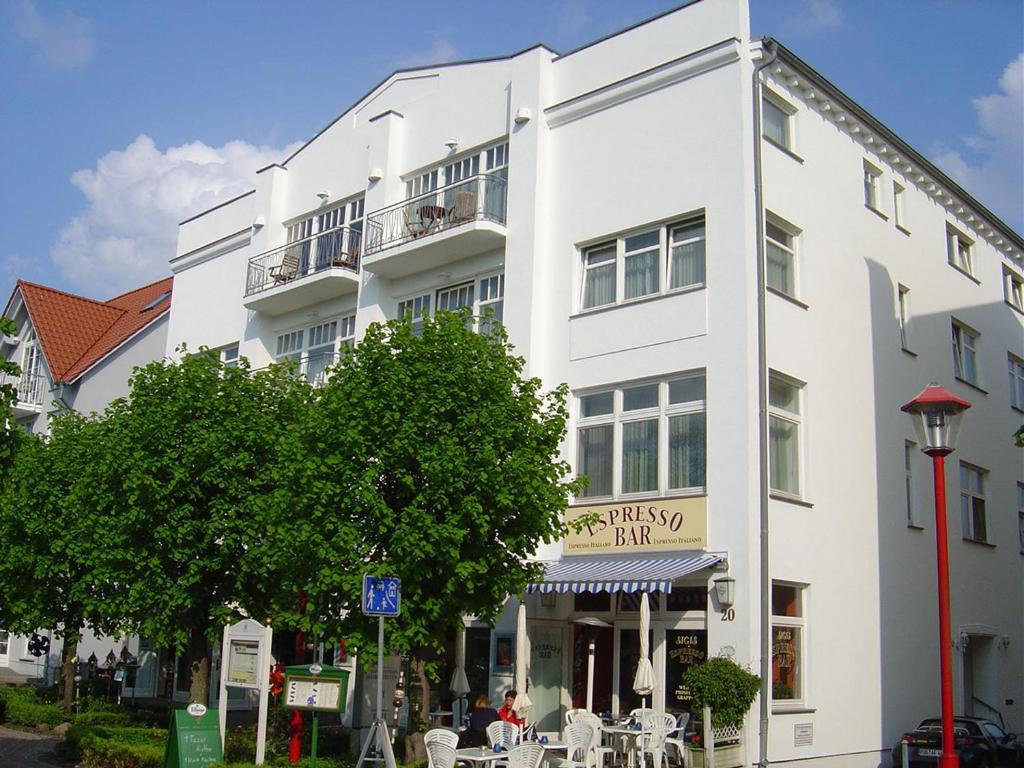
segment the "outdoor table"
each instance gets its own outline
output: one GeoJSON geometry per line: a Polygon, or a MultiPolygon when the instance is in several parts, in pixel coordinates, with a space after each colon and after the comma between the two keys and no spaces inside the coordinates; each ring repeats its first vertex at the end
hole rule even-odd
{"type": "Polygon", "coordinates": [[[630,742],[634,742],[641,735],[642,731],[631,726],[608,726],[603,729],[603,732],[618,738],[621,742],[621,749],[627,753],[628,766],[633,766],[635,750],[630,742]]]}
{"type": "Polygon", "coordinates": [[[468,747],[456,750],[456,760],[476,764],[484,764],[507,759],[508,752],[503,751],[495,753],[491,747],[468,747]]]}

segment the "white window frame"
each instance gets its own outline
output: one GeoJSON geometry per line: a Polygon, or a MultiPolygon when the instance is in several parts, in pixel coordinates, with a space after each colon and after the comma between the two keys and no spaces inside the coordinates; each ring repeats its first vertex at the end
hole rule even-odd
{"type": "MultiPolygon", "coordinates": [[[[775,613],[774,596],[772,596],[771,615],[772,639],[774,644],[775,628],[793,628],[799,630],[799,640],[796,653],[798,670],[799,692],[794,691],[794,697],[789,699],[775,699],[774,694],[774,682],[772,688],[772,707],[775,711],[801,707],[807,701],[808,681],[807,647],[809,647],[807,637],[807,585],[779,580],[772,580],[772,587],[784,587],[796,589],[797,598],[798,616],[788,616],[775,613]]],[[[772,651],[773,660],[775,655],[773,646],[772,651]]]]}
{"type": "Polygon", "coordinates": [[[800,289],[800,269],[799,238],[801,230],[788,222],[769,212],[765,216],[765,275],[767,289],[782,296],[788,297],[799,301],[800,289]],[[788,259],[788,267],[792,275],[792,290],[788,290],[772,283],[770,277],[770,265],[769,250],[772,246],[786,255],[788,259]],[[787,241],[783,241],[768,232],[770,227],[777,229],[786,236],[787,241]]]}
{"type": "Polygon", "coordinates": [[[653,297],[701,289],[707,287],[707,220],[705,211],[698,211],[663,222],[622,232],[581,248],[581,276],[578,300],[580,313],[646,300],[653,297]],[[626,298],[626,260],[650,253],[657,249],[657,288],[650,292],[626,298]],[[691,244],[702,243],[703,270],[701,280],[677,286],[670,287],[675,276],[672,272],[672,248],[691,244]],[[615,273],[614,300],[599,304],[587,305],[587,292],[590,276],[594,270],[607,269],[611,265],[615,273]],[[658,242],[627,250],[628,241],[656,232],[658,242]],[[614,259],[590,264],[591,255],[603,252],[614,247],[614,259]],[[678,240],[674,239],[676,232],[700,228],[700,233],[678,240]]]}
{"type": "Polygon", "coordinates": [[[240,345],[238,341],[221,347],[218,351],[220,362],[226,367],[237,367],[240,359],[240,345]]]}
{"type": "Polygon", "coordinates": [[[598,500],[627,500],[673,496],[698,496],[706,494],[708,465],[707,438],[706,373],[702,370],[681,373],[654,380],[640,380],[577,392],[575,396],[577,420],[575,448],[576,470],[580,475],[580,433],[588,428],[612,426],[612,494],[588,494],[586,490],[576,499],[591,502],[598,500]],[[672,417],[704,413],[704,485],[670,488],[670,424],[672,417]],[[657,421],[657,482],[655,488],[627,493],[623,491],[623,425],[652,420],[657,421]],[[624,409],[624,392],[648,386],[657,387],[657,405],[628,411],[624,409]],[[696,387],[699,379],[703,390],[701,399],[670,403],[670,386],[674,383],[686,381],[696,387]],[[612,409],[610,413],[587,417],[582,416],[583,398],[608,394],[612,395],[612,409]]]}
{"type": "Polygon", "coordinates": [[[777,488],[772,484],[771,474],[774,458],[769,451],[769,489],[772,495],[794,499],[802,499],[804,495],[805,482],[804,422],[805,402],[805,384],[779,372],[771,371],[769,375],[769,404],[768,408],[769,424],[769,431],[773,420],[784,422],[795,427],[795,438],[796,444],[793,455],[793,459],[796,465],[796,490],[777,488]],[[771,403],[770,394],[772,381],[793,388],[796,394],[797,411],[792,411],[771,403]]]}
{"type": "Polygon", "coordinates": [[[1019,312],[1024,313],[1024,278],[1005,265],[1003,265],[1004,295],[1004,299],[1006,303],[1019,312]]]}
{"type": "Polygon", "coordinates": [[[947,254],[948,263],[956,269],[970,277],[974,278],[973,261],[973,248],[974,242],[965,234],[948,222],[946,226],[947,254]]]}
{"type": "Polygon", "coordinates": [[[896,227],[905,232],[910,232],[907,228],[905,203],[906,199],[905,190],[904,186],[894,180],[893,183],[893,213],[894,223],[896,227]]]}
{"type": "Polygon", "coordinates": [[[987,471],[975,465],[961,460],[960,465],[960,486],[962,535],[965,540],[982,543],[990,543],[991,521],[986,497],[987,471]],[[977,508],[980,503],[985,530],[980,537],[975,524],[977,508]]]}
{"type": "Polygon", "coordinates": [[[405,178],[407,199],[413,198],[475,176],[480,174],[481,167],[488,173],[499,171],[507,167],[509,159],[509,139],[505,137],[483,147],[443,161],[405,178]]]}
{"type": "Polygon", "coordinates": [[[762,137],[773,145],[791,153],[795,153],[796,137],[795,122],[797,108],[774,92],[766,89],[762,95],[762,137]],[[781,141],[767,131],[769,123],[767,119],[768,110],[764,109],[766,104],[778,111],[782,118],[781,128],[783,133],[781,141]]]}
{"type": "Polygon", "coordinates": [[[875,212],[885,216],[882,210],[881,196],[882,178],[882,170],[865,159],[863,165],[864,202],[866,206],[875,212]]]}
{"type": "Polygon", "coordinates": [[[478,331],[487,325],[484,316],[486,308],[492,309],[497,322],[503,322],[505,274],[501,272],[491,272],[457,281],[438,288],[431,292],[417,295],[399,301],[396,315],[399,319],[407,312],[413,312],[414,333],[418,333],[423,323],[423,314],[430,316],[441,307],[443,296],[458,291],[469,291],[470,301],[464,305],[470,307],[473,327],[478,331]]]}
{"type": "Polygon", "coordinates": [[[919,529],[923,528],[920,499],[918,446],[914,441],[904,440],[904,466],[906,523],[908,527],[919,529]]]}
{"type": "Polygon", "coordinates": [[[912,328],[912,315],[910,299],[910,289],[904,285],[898,283],[897,288],[897,315],[899,327],[900,341],[901,349],[908,352],[912,352],[913,339],[912,328]]]}
{"type": "Polygon", "coordinates": [[[1010,397],[1010,406],[1018,410],[1024,411],[1024,360],[1008,352],[1008,381],[1010,397]]]}
{"type": "Polygon", "coordinates": [[[355,345],[356,321],[356,315],[353,313],[340,317],[338,323],[338,343],[339,351],[343,349],[352,349],[355,345]]]}
{"type": "Polygon", "coordinates": [[[324,319],[282,332],[277,337],[274,358],[277,363],[293,361],[299,364],[298,373],[307,378],[312,385],[318,386],[324,383],[323,370],[336,362],[340,348],[347,345],[342,339],[338,329],[349,328],[354,337],[355,315],[350,313],[343,316],[337,316],[324,319]]]}
{"type": "Polygon", "coordinates": [[[425,317],[430,316],[433,298],[433,294],[428,292],[400,300],[397,307],[396,317],[400,319],[407,316],[411,317],[413,333],[418,335],[422,331],[425,317]]]}
{"type": "Polygon", "coordinates": [[[952,335],[952,347],[954,359],[954,376],[959,380],[979,388],[981,387],[981,379],[979,350],[980,334],[972,328],[954,318],[951,323],[952,335]],[[974,376],[970,378],[967,366],[969,360],[973,366],[974,376]]]}
{"type": "Polygon", "coordinates": [[[0,649],[0,658],[9,658],[10,654],[10,646],[13,635],[7,630],[0,629],[0,649]]]}

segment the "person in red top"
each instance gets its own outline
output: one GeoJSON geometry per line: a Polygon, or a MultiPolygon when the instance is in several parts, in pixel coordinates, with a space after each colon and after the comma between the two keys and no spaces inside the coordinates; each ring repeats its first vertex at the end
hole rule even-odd
{"type": "Polygon", "coordinates": [[[517,693],[513,688],[506,692],[503,706],[498,709],[498,715],[500,719],[511,723],[521,728],[525,726],[526,720],[518,717],[513,708],[517,693]]]}

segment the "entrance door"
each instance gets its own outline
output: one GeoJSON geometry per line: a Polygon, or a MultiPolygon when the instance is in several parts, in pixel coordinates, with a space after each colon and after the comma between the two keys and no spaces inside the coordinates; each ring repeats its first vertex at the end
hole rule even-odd
{"type": "Polygon", "coordinates": [[[534,623],[530,628],[530,682],[529,695],[533,704],[530,717],[540,731],[560,733],[563,721],[563,709],[561,701],[563,652],[563,630],[561,625],[545,625],[534,623]]]}
{"type": "Polygon", "coordinates": [[[998,704],[997,657],[995,651],[995,637],[988,635],[973,635],[969,635],[963,658],[963,704],[961,711],[974,717],[992,718],[998,704]]]}
{"type": "Polygon", "coordinates": [[[585,708],[587,697],[588,659],[588,632],[595,632],[595,638],[593,711],[599,712],[612,711],[612,690],[613,650],[614,636],[612,627],[601,627],[597,628],[574,624],[573,629],[572,704],[574,708],[585,708]]]}

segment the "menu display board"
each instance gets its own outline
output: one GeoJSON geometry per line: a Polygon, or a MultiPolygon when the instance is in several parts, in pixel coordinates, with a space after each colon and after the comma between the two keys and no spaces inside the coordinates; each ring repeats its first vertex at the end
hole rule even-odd
{"type": "Polygon", "coordinates": [[[683,675],[691,666],[704,662],[707,658],[707,631],[702,629],[666,630],[666,710],[675,712],[690,711],[692,697],[682,681],[683,675]]]}
{"type": "Polygon", "coordinates": [[[340,711],[343,707],[342,685],[347,683],[347,673],[344,678],[315,676],[303,677],[288,675],[286,683],[284,706],[290,709],[297,709],[313,711],[340,711]]]}
{"type": "Polygon", "coordinates": [[[242,687],[259,688],[259,683],[257,674],[259,658],[259,642],[232,638],[230,642],[227,671],[227,681],[236,686],[242,687]]]}

